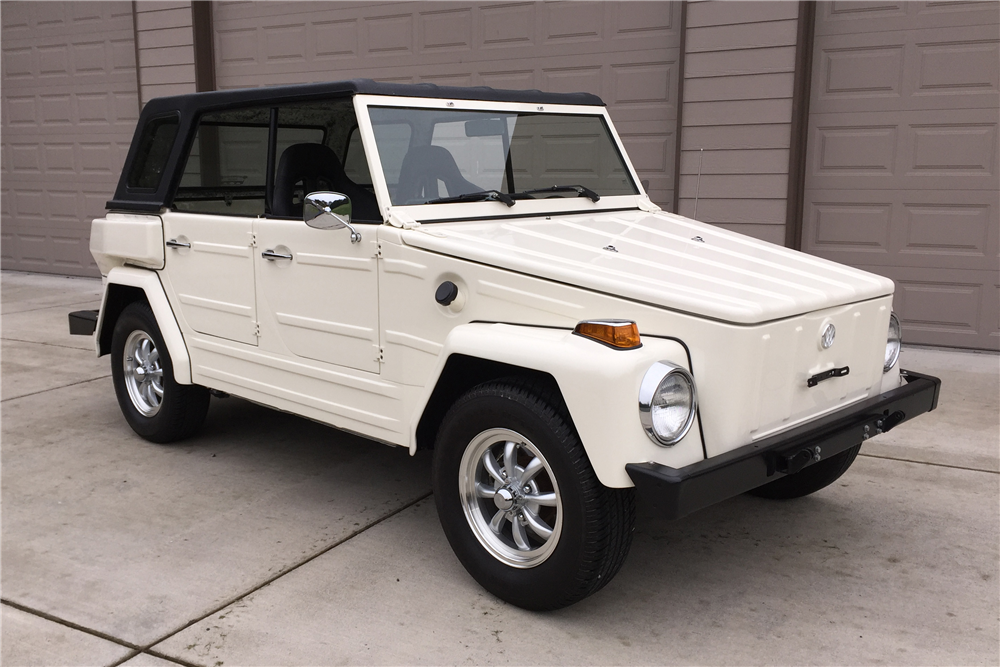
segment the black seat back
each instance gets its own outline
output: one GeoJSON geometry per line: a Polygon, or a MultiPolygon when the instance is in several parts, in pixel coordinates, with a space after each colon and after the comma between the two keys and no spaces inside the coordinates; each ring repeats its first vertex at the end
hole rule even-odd
{"type": "Polygon", "coordinates": [[[447,189],[447,196],[452,196],[482,191],[481,187],[465,179],[451,153],[444,146],[416,146],[410,149],[404,158],[401,166],[398,185],[394,201],[399,204],[422,202],[443,196],[439,191],[438,180],[442,181],[447,189]]]}
{"type": "Polygon", "coordinates": [[[274,196],[272,204],[272,214],[285,217],[302,217],[302,202],[294,203],[295,186],[300,182],[304,183],[304,194],[320,191],[332,191],[347,195],[352,201],[352,218],[361,221],[382,221],[375,196],[349,179],[335,153],[324,144],[302,143],[290,146],[283,151],[279,161],[275,179],[274,196]]]}

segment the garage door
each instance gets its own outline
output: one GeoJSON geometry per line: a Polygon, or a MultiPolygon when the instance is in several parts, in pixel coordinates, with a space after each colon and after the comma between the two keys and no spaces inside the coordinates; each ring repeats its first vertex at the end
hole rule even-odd
{"type": "Polygon", "coordinates": [[[998,104],[1000,6],[995,3],[833,3],[820,3],[817,10],[808,146],[803,241],[805,251],[885,275],[896,281],[895,308],[903,323],[906,342],[987,349],[1000,347],[1000,283],[998,199],[998,104]]]}
{"type": "Polygon", "coordinates": [[[650,197],[664,207],[672,206],[680,3],[621,3],[615,2],[488,4],[430,3],[359,4],[354,3],[220,3],[214,5],[216,78],[219,89],[367,77],[383,81],[467,86],[476,85],[518,89],[535,88],[550,92],[590,92],[603,97],[641,178],[649,181],[650,197]]]}
{"type": "Polygon", "coordinates": [[[90,220],[104,214],[104,205],[115,189],[138,115],[131,2],[3,2],[0,6],[2,22],[2,195],[2,268],[81,275],[100,275],[89,251],[90,220]]]}

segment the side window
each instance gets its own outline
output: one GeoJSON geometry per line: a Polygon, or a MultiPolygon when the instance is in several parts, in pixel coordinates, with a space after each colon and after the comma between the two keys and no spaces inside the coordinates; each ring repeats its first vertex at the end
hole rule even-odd
{"type": "Polygon", "coordinates": [[[356,135],[357,119],[352,100],[347,97],[294,104],[280,105],[277,112],[278,123],[273,196],[270,213],[277,217],[301,217],[304,197],[311,192],[333,191],[348,195],[352,204],[352,217],[358,222],[382,222],[381,216],[372,186],[372,181],[359,139],[351,139],[356,135]]]}
{"type": "Polygon", "coordinates": [[[139,141],[138,148],[129,172],[126,184],[129,189],[141,189],[156,190],[159,185],[178,130],[178,119],[177,115],[155,118],[148,122],[139,141]]]}
{"type": "Polygon", "coordinates": [[[270,109],[265,107],[204,114],[200,121],[173,204],[179,211],[232,215],[255,216],[264,214],[270,109]]]}
{"type": "Polygon", "coordinates": [[[344,163],[351,132],[358,125],[352,101],[346,97],[312,102],[276,106],[277,124],[275,136],[271,136],[271,105],[203,114],[200,119],[172,205],[178,211],[226,215],[254,216],[301,217],[303,197],[310,192],[330,189],[347,194],[352,200],[354,216],[359,220],[381,222],[366,162],[353,163],[350,177],[345,172],[344,163]],[[273,162],[269,163],[269,144],[273,140],[273,162]]]}

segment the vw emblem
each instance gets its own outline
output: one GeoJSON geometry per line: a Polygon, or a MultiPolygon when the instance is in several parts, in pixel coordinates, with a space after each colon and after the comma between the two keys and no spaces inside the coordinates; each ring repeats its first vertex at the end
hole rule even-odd
{"type": "Polygon", "coordinates": [[[833,345],[836,333],[835,327],[831,322],[824,327],[821,336],[821,345],[823,349],[828,349],[833,345]]]}

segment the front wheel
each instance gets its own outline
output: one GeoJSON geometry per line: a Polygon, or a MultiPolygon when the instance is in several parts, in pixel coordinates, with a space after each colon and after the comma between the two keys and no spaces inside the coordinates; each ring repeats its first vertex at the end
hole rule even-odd
{"type": "Polygon", "coordinates": [[[194,385],[180,385],[174,379],[172,364],[154,315],[146,302],[134,302],[124,309],[115,324],[112,337],[111,356],[112,376],[117,398],[126,421],[138,435],[153,442],[166,443],[182,439],[191,435],[200,427],[206,416],[210,400],[209,389],[194,385]]]}
{"type": "Polygon", "coordinates": [[[459,560],[482,586],[500,598],[525,609],[544,610],[565,607],[599,590],[619,571],[629,549],[634,521],[634,490],[607,488],[600,483],[558,398],[539,385],[514,380],[500,381],[477,386],[456,402],[442,424],[435,447],[433,478],[435,499],[442,527],[459,560]]]}

